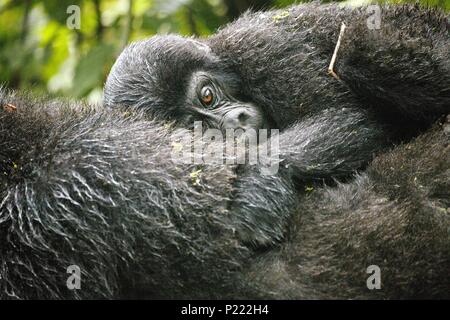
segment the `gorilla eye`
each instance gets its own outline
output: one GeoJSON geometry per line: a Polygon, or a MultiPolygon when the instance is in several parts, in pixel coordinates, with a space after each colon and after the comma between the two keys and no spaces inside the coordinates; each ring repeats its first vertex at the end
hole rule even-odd
{"type": "Polygon", "coordinates": [[[211,86],[204,86],[201,90],[199,96],[199,98],[201,102],[204,106],[210,106],[214,103],[215,99],[214,90],[211,86]]]}

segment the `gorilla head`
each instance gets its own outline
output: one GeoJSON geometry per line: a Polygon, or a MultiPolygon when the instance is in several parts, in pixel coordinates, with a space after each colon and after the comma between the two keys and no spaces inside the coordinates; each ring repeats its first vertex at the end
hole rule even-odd
{"type": "Polygon", "coordinates": [[[105,85],[104,93],[106,105],[120,104],[146,110],[149,114],[157,119],[175,121],[178,125],[188,128],[193,126],[194,121],[202,121],[206,127],[213,127],[223,129],[258,129],[266,126],[265,119],[260,108],[251,103],[244,93],[240,91],[241,86],[239,78],[225,68],[216,56],[212,54],[208,46],[196,40],[170,35],[172,36],[156,36],[147,40],[134,43],[124,50],[114,65],[105,85]]]}

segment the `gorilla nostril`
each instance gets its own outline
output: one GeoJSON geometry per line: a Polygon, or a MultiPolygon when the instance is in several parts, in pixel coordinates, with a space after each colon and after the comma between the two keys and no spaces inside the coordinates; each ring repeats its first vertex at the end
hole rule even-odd
{"type": "Polygon", "coordinates": [[[245,123],[249,118],[249,115],[247,113],[243,112],[239,114],[238,119],[241,124],[245,123]]]}

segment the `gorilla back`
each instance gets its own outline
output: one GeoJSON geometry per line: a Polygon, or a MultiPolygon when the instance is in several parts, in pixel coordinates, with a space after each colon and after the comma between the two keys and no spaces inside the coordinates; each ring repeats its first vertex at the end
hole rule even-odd
{"type": "MultiPolygon", "coordinates": [[[[261,250],[242,241],[235,231],[247,218],[230,203],[244,191],[236,181],[237,176],[232,167],[225,165],[175,165],[167,158],[171,148],[169,134],[183,134],[183,130],[171,130],[148,119],[142,114],[117,109],[113,111],[76,104],[31,99],[1,91],[0,105],[14,105],[16,110],[0,109],[0,142],[2,174],[0,178],[0,264],[0,298],[272,298],[449,298],[450,238],[449,230],[450,150],[449,137],[439,125],[415,140],[377,158],[364,174],[356,176],[353,182],[299,193],[297,208],[285,202],[275,202],[279,210],[291,213],[278,217],[281,221],[273,223],[273,233],[280,232],[277,224],[287,223],[291,226],[281,242],[261,250]],[[368,290],[366,268],[375,264],[381,268],[382,290],[368,290]],[[81,269],[81,289],[69,290],[67,268],[74,265],[81,269]]],[[[254,174],[251,185],[264,192],[256,196],[241,199],[240,205],[258,209],[258,205],[266,206],[291,190],[291,186],[278,190],[273,190],[273,182],[254,174]]],[[[269,227],[255,222],[253,229],[269,227]]]]}

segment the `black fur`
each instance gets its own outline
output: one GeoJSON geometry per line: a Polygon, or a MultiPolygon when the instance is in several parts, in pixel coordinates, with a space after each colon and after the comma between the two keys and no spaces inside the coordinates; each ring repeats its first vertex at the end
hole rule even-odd
{"type": "MultiPolygon", "coordinates": [[[[113,73],[104,93],[108,105],[119,103],[140,108],[103,108],[65,102],[38,100],[0,91],[0,107],[12,103],[18,110],[0,109],[0,264],[0,298],[363,298],[449,298],[450,238],[450,198],[449,137],[438,124],[408,143],[378,156],[365,171],[351,178],[352,173],[369,162],[374,153],[387,150],[392,141],[417,134],[449,110],[448,38],[441,14],[403,6],[387,12],[386,24],[401,25],[405,33],[396,38],[396,33],[382,32],[378,54],[358,51],[366,34],[360,26],[363,11],[314,4],[292,7],[287,14],[282,11],[246,15],[210,39],[204,55],[192,49],[192,42],[173,37],[173,48],[146,64],[141,55],[127,55],[134,78],[117,76],[127,72],[113,73]],[[234,166],[176,164],[170,162],[171,137],[187,133],[184,128],[174,128],[154,120],[177,119],[184,115],[182,98],[187,77],[192,70],[185,66],[216,69],[243,90],[245,96],[261,108],[273,126],[283,130],[280,137],[283,165],[278,175],[264,176],[254,167],[237,170],[234,166]],[[342,82],[325,75],[341,22],[344,18],[354,25],[339,53],[336,70],[342,82]],[[367,290],[365,269],[374,263],[382,269],[382,290],[367,290]],[[82,289],[71,291],[66,288],[67,266],[75,264],[82,268],[82,289]],[[399,123],[385,118],[392,111],[411,132],[406,133],[396,130],[399,123]],[[407,48],[413,39],[422,39],[425,31],[432,44],[407,48]],[[327,187],[320,182],[337,176],[350,179],[327,187]],[[397,55],[406,51],[415,58],[412,64],[397,55]],[[135,67],[142,62],[152,73],[135,67]],[[401,90],[402,86],[413,89],[408,95],[401,90]],[[411,16],[423,22],[410,24],[411,16]]],[[[149,41],[158,51],[162,43],[158,38],[149,41]]]]}

